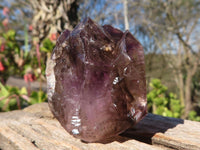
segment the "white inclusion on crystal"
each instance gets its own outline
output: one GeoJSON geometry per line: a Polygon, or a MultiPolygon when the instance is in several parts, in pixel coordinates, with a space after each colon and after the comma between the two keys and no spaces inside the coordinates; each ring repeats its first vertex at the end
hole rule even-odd
{"type": "Polygon", "coordinates": [[[72,132],[72,134],[76,135],[79,134],[79,130],[77,129],[73,129],[72,132]]]}
{"type": "Polygon", "coordinates": [[[78,116],[79,109],[76,109],[76,111],[75,116],[72,116],[71,123],[73,126],[77,127],[81,125],[81,120],[78,116]]]}
{"type": "Polygon", "coordinates": [[[118,105],[114,104],[113,103],[114,107],[118,107],[116,106],[118,105]]]}
{"type": "Polygon", "coordinates": [[[131,108],[131,115],[133,116],[135,113],[135,109],[133,108],[131,108]]]}
{"type": "Polygon", "coordinates": [[[93,129],[96,130],[97,128],[98,127],[94,126],[93,129]]]}
{"type": "Polygon", "coordinates": [[[117,77],[113,80],[113,84],[117,84],[119,81],[119,77],[117,77]]]}
{"type": "Polygon", "coordinates": [[[141,81],[137,80],[137,84],[138,83],[141,81]]]}
{"type": "Polygon", "coordinates": [[[95,64],[88,61],[85,61],[85,64],[92,65],[93,65],[95,64]]]}
{"type": "Polygon", "coordinates": [[[127,68],[126,66],[124,69],[124,72],[126,72],[127,68]]]}
{"type": "Polygon", "coordinates": [[[78,116],[72,116],[72,119],[78,119],[78,116]]]}
{"type": "Polygon", "coordinates": [[[125,53],[123,53],[125,57],[129,60],[131,60],[131,58],[129,57],[130,56],[125,53]]]}
{"type": "Polygon", "coordinates": [[[63,42],[62,45],[63,48],[67,46],[67,43],[63,42]]]}
{"type": "Polygon", "coordinates": [[[141,104],[141,106],[145,107],[147,103],[148,102],[142,101],[141,104]]]}
{"type": "Polygon", "coordinates": [[[140,97],[139,96],[138,101],[140,101],[141,106],[145,107],[147,104],[146,100],[144,98],[140,97]]]}
{"type": "Polygon", "coordinates": [[[90,42],[92,43],[96,42],[91,38],[90,37],[90,42]]]}
{"type": "Polygon", "coordinates": [[[75,126],[76,127],[80,126],[81,125],[80,121],[82,120],[79,119],[73,119],[75,120],[71,120],[71,124],[75,126]]]}
{"type": "Polygon", "coordinates": [[[142,113],[140,110],[135,116],[136,121],[141,117],[142,113]]]}

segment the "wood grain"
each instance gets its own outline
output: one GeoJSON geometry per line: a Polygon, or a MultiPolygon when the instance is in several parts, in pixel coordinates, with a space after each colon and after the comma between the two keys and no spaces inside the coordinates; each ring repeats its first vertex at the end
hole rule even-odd
{"type": "Polygon", "coordinates": [[[135,126],[124,133],[105,144],[99,143],[84,143],[68,134],[61,126],[58,121],[54,118],[49,110],[47,103],[43,103],[39,104],[36,104],[28,107],[23,110],[8,112],[4,113],[0,113],[0,150],[16,150],[14,149],[22,150],[45,150],[95,150],[93,149],[100,150],[148,150],[171,149],[186,149],[195,150],[200,149],[200,123],[191,121],[172,118],[162,117],[157,115],[149,114],[140,122],[135,126]]]}

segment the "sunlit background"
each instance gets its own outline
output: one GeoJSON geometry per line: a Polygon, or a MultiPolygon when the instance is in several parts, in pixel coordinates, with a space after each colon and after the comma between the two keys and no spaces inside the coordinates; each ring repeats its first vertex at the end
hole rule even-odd
{"type": "Polygon", "coordinates": [[[144,48],[145,54],[148,105],[149,112],[165,116],[188,119],[193,120],[200,121],[200,24],[200,0],[162,0],[158,1],[152,0],[115,0],[111,1],[101,0],[8,0],[0,0],[0,97],[0,111],[10,111],[16,109],[21,109],[29,105],[42,102],[47,101],[45,71],[46,61],[49,57],[58,36],[64,29],[68,29],[72,30],[77,24],[86,17],[90,17],[101,25],[109,24],[123,31],[128,30],[140,41],[144,48]]]}

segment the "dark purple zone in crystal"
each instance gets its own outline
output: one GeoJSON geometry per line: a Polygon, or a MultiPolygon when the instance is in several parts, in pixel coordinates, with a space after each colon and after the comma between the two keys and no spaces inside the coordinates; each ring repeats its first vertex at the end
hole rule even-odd
{"type": "Polygon", "coordinates": [[[84,141],[89,142],[103,141],[104,139],[111,138],[121,133],[136,123],[144,117],[147,112],[146,89],[145,76],[144,55],[142,46],[133,36],[129,31],[123,32],[109,25],[99,26],[88,17],[71,31],[65,30],[60,36],[53,51],[51,60],[48,60],[46,72],[47,76],[48,94],[49,105],[54,115],[68,132],[74,136],[84,141]]]}

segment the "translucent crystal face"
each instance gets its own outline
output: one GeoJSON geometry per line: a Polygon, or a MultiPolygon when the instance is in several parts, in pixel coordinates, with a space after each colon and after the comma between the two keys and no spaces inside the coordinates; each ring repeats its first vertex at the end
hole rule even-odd
{"type": "Polygon", "coordinates": [[[136,123],[144,117],[146,113],[146,108],[147,104],[146,99],[146,93],[145,72],[143,48],[139,42],[127,30],[125,33],[109,25],[101,26],[98,25],[89,18],[87,18],[82,22],[72,31],[65,30],[60,36],[53,51],[51,59],[48,62],[46,72],[48,89],[48,97],[49,105],[53,114],[67,131],[74,136],[84,141],[89,142],[103,141],[105,139],[118,135],[136,123]]]}

